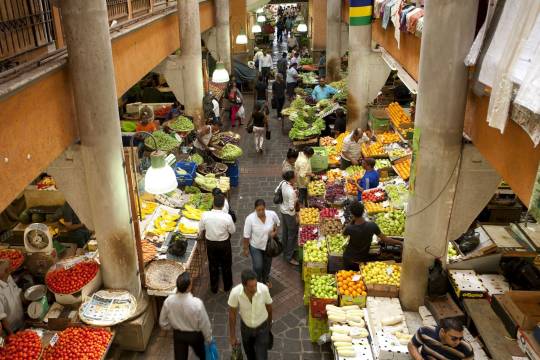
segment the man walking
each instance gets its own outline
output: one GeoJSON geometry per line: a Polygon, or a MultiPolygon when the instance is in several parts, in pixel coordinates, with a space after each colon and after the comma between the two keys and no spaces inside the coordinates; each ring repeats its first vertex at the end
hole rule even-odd
{"type": "Polygon", "coordinates": [[[283,51],[282,56],[277,62],[277,66],[278,73],[282,74],[282,75],[285,80],[288,67],[287,53],[283,51]]]}
{"type": "Polygon", "coordinates": [[[205,341],[210,344],[212,337],[211,324],[203,303],[201,300],[193,296],[191,292],[192,288],[191,278],[189,272],[185,272],[179,275],[176,282],[177,288],[177,293],[173,295],[168,296],[164,302],[159,319],[160,326],[166,330],[173,329],[175,360],[188,360],[188,347],[191,347],[200,360],[205,360],[205,341]]]}
{"type": "Polygon", "coordinates": [[[217,293],[219,288],[219,280],[220,268],[222,273],[224,289],[225,293],[232,288],[232,254],[230,237],[235,231],[235,226],[231,216],[222,211],[225,201],[224,195],[220,194],[214,197],[213,210],[203,213],[199,225],[199,230],[200,238],[206,240],[211,289],[212,293],[217,293]]]}
{"type": "Polygon", "coordinates": [[[261,58],[259,63],[260,71],[263,77],[265,83],[267,84],[271,69],[273,65],[273,61],[272,56],[268,51],[269,50],[265,49],[263,51],[263,57],[261,58]]]}
{"type": "Polygon", "coordinates": [[[272,320],[272,299],[270,295],[268,287],[264,284],[257,282],[257,275],[251,269],[242,271],[241,276],[241,283],[232,289],[228,300],[229,310],[229,332],[230,342],[233,347],[237,345],[238,341],[236,337],[236,323],[237,313],[240,313],[241,325],[241,332],[242,344],[248,360],[267,360],[272,320]]]}

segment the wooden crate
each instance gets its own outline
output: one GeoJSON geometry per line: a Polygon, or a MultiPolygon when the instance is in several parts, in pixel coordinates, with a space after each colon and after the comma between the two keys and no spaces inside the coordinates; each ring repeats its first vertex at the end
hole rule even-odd
{"type": "Polygon", "coordinates": [[[302,268],[302,276],[303,280],[308,284],[312,275],[319,275],[326,274],[327,272],[327,263],[325,262],[317,263],[319,262],[304,262],[302,268]]]}
{"type": "Polygon", "coordinates": [[[445,296],[437,298],[432,299],[428,298],[425,299],[425,305],[429,310],[432,314],[438,324],[441,319],[450,318],[456,318],[465,323],[465,315],[453,300],[449,294],[445,294],[445,296]]]}

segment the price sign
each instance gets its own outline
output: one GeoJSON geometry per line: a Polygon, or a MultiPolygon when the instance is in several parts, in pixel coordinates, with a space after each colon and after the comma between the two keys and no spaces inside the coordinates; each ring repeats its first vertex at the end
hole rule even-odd
{"type": "Polygon", "coordinates": [[[58,332],[57,334],[56,332],[49,342],[49,344],[52,348],[55,345],[59,338],[58,332]]]}
{"type": "Polygon", "coordinates": [[[390,276],[392,275],[394,271],[393,267],[389,266],[388,266],[386,270],[387,275],[390,276]]]}
{"type": "Polygon", "coordinates": [[[353,282],[357,282],[361,279],[360,275],[357,274],[353,276],[352,279],[353,282]]]}

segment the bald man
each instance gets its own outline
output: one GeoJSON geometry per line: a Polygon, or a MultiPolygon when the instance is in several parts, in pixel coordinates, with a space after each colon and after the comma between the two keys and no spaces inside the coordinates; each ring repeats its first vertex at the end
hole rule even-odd
{"type": "Polygon", "coordinates": [[[9,334],[10,334],[24,327],[24,317],[21,294],[22,290],[17,286],[10,274],[10,264],[9,260],[0,260],[0,323],[1,321],[0,330],[4,329],[9,334]]]}

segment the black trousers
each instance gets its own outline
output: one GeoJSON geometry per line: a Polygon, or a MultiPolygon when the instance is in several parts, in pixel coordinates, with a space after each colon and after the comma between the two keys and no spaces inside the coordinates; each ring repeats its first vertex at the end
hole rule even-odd
{"type": "Polygon", "coordinates": [[[281,112],[284,106],[285,101],[285,97],[282,98],[276,97],[276,108],[277,116],[278,118],[282,118],[281,112]]]}
{"type": "Polygon", "coordinates": [[[268,322],[266,320],[263,324],[256,328],[251,328],[246,326],[242,320],[241,325],[241,330],[242,344],[248,360],[268,360],[268,348],[270,339],[268,322]]]}
{"type": "Polygon", "coordinates": [[[205,360],[205,349],[204,338],[202,332],[191,332],[175,330],[173,332],[175,360],[187,360],[189,347],[191,346],[198,358],[202,360],[205,360]]]}
{"type": "Polygon", "coordinates": [[[232,278],[232,252],[230,239],[223,241],[214,241],[206,240],[211,290],[212,292],[217,293],[219,286],[219,281],[220,269],[223,279],[224,291],[229,291],[232,287],[233,283],[232,278]]]}

